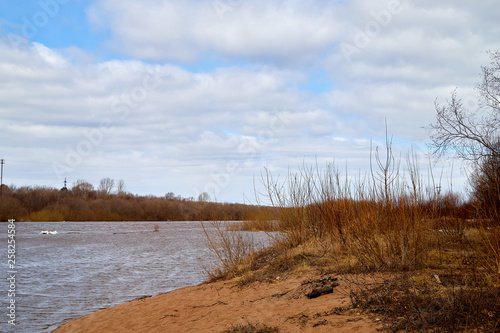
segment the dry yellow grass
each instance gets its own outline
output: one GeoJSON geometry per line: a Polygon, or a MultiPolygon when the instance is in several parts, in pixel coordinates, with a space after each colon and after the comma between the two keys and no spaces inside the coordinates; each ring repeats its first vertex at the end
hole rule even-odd
{"type": "MultiPolygon", "coordinates": [[[[234,252],[239,259],[235,265],[226,265],[232,261],[218,255],[225,269],[210,275],[214,280],[238,276],[240,285],[257,281],[268,281],[285,276],[307,272],[326,274],[332,272],[353,274],[381,272],[387,277],[381,285],[362,284],[352,291],[353,305],[373,312],[385,307],[393,310],[384,312],[387,324],[391,329],[424,330],[428,328],[447,331],[470,329],[496,330],[500,320],[500,250],[500,221],[490,220],[486,222],[479,218],[466,220],[460,214],[458,197],[450,193],[443,195],[435,192],[435,184],[424,185],[418,173],[415,160],[407,159],[409,175],[403,178],[388,147],[386,161],[376,155],[378,170],[372,170],[371,177],[349,180],[331,165],[323,173],[316,168],[302,168],[282,181],[268,173],[262,178],[267,191],[267,201],[276,208],[268,210],[257,219],[244,224],[245,230],[270,230],[280,232],[282,237],[276,239],[272,246],[261,251],[249,251],[242,255],[244,247],[239,241],[227,242],[228,235],[220,233],[226,253],[234,252]],[[271,229],[268,221],[273,221],[271,229]]],[[[212,250],[217,253],[215,243],[212,239],[212,250]]]]}

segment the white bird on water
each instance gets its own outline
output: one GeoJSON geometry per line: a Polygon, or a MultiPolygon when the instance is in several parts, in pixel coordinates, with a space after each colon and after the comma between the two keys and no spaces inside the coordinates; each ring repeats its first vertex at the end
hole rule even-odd
{"type": "Polygon", "coordinates": [[[56,231],[50,231],[44,230],[46,231],[41,231],[40,234],[58,234],[58,232],[56,231]]]}

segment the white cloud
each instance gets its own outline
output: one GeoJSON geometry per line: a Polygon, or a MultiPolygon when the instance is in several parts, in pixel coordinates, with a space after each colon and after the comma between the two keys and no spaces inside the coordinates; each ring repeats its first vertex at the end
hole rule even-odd
{"type": "Polygon", "coordinates": [[[467,105],[474,105],[473,89],[481,67],[489,62],[485,50],[498,48],[496,38],[499,34],[494,1],[423,1],[415,2],[399,1],[401,8],[384,17],[397,1],[369,1],[365,0],[332,2],[315,0],[276,1],[237,1],[225,12],[218,11],[212,1],[137,1],[98,0],[88,9],[88,15],[95,27],[111,30],[107,46],[128,60],[96,61],[97,57],[74,46],[57,51],[35,42],[28,48],[14,49],[7,43],[0,43],[0,121],[3,129],[0,138],[5,146],[2,158],[17,165],[25,174],[10,170],[14,180],[27,181],[26,166],[41,166],[36,178],[30,178],[32,183],[42,178],[51,185],[58,184],[62,174],[73,180],[84,178],[96,184],[101,177],[124,178],[133,192],[162,194],[169,191],[196,196],[196,191],[217,186],[219,200],[241,200],[241,191],[252,196],[253,176],[259,174],[264,166],[286,173],[288,166],[295,167],[303,163],[336,159],[342,166],[345,160],[354,171],[367,168],[370,137],[380,141],[385,133],[385,118],[398,146],[422,145],[428,134],[422,127],[434,120],[434,99],[444,101],[456,86],[466,98],[467,105]],[[331,91],[321,92],[303,88],[319,71],[331,85],[331,91]],[[342,44],[357,48],[348,60],[342,50],[342,44]],[[64,173],[53,173],[53,162],[66,168],[64,173]],[[197,70],[190,70],[189,64],[201,64],[197,70]]]}
{"type": "MultiPolygon", "coordinates": [[[[173,65],[150,65],[137,61],[116,61],[82,65],[63,62],[46,61],[46,59],[65,59],[55,51],[40,53],[40,46],[20,52],[20,58],[8,57],[9,47],[2,45],[4,52],[0,56],[1,70],[10,77],[8,83],[3,85],[0,110],[7,129],[0,135],[9,148],[4,151],[8,160],[35,164],[41,155],[29,153],[31,149],[45,152],[46,178],[51,180],[51,184],[61,181],[61,177],[82,178],[97,182],[99,177],[120,177],[121,172],[129,172],[134,163],[144,170],[163,168],[160,182],[156,174],[157,181],[135,187],[153,186],[156,192],[169,190],[168,185],[174,175],[182,174],[190,187],[201,186],[194,183],[186,171],[210,175],[232,161],[238,164],[238,171],[248,173],[248,165],[255,166],[271,147],[278,152],[281,148],[276,139],[314,134],[326,133],[324,128],[314,128],[327,114],[323,111],[309,111],[306,96],[287,84],[296,77],[293,73],[260,67],[240,69],[236,68],[220,69],[204,73],[192,73],[173,65]],[[304,132],[302,126],[310,124],[311,129],[304,132]],[[253,121],[259,114],[262,120],[253,121]]],[[[179,180],[177,191],[182,187],[179,180]]]]}
{"type": "Polygon", "coordinates": [[[46,62],[52,66],[57,67],[65,67],[69,64],[68,63],[65,58],[64,58],[57,53],[39,43],[33,43],[33,48],[34,50],[40,57],[42,59],[46,62]]]}
{"type": "Polygon", "coordinates": [[[225,57],[268,60],[292,63],[308,62],[317,59],[317,53],[322,51],[338,38],[340,32],[334,10],[334,6],[323,2],[317,4],[309,1],[242,1],[224,16],[217,9],[217,1],[148,1],[139,3],[132,1],[102,0],[89,10],[89,17],[95,25],[109,27],[113,33],[110,45],[135,57],[156,60],[196,61],[205,54],[220,54],[225,57]]]}

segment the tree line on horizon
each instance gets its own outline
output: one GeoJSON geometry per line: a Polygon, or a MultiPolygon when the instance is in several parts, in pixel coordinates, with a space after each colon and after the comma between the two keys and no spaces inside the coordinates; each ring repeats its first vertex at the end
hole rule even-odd
{"type": "Polygon", "coordinates": [[[97,189],[87,181],[79,180],[69,189],[65,186],[60,189],[42,186],[26,186],[20,187],[3,185],[0,201],[0,221],[6,221],[10,219],[29,221],[170,221],[193,221],[222,220],[233,221],[250,219],[261,210],[266,208],[243,204],[210,202],[210,196],[206,193],[201,193],[198,198],[185,198],[170,191],[162,197],[150,195],[140,196],[126,192],[124,183],[121,179],[115,187],[115,181],[109,178],[103,178],[97,189]]]}

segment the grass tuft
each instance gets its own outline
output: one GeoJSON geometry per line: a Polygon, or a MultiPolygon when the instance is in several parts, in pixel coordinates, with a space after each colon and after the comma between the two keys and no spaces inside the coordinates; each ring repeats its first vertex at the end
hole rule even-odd
{"type": "Polygon", "coordinates": [[[248,324],[241,324],[233,325],[229,328],[223,331],[222,333],[279,333],[279,329],[276,327],[270,327],[264,324],[259,323],[255,324],[251,323],[246,323],[248,324]]]}

